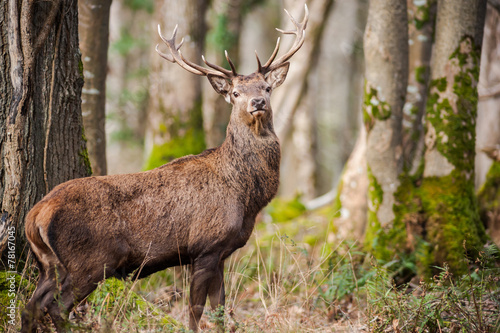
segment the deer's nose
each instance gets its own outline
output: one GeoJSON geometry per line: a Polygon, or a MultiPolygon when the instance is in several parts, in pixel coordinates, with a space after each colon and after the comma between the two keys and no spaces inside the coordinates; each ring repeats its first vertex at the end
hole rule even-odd
{"type": "Polygon", "coordinates": [[[266,104],[265,99],[263,98],[255,98],[251,100],[251,104],[254,109],[257,110],[261,110],[265,108],[266,104]]]}

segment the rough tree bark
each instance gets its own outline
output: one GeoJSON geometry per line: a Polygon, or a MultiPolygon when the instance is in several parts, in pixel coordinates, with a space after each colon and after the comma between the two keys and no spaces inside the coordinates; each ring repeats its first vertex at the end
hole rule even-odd
{"type": "Polygon", "coordinates": [[[80,0],[78,3],[80,47],[82,55],[85,83],[82,92],[82,112],[87,144],[89,159],[91,163],[94,175],[103,175],[107,174],[106,152],[105,115],[106,93],[107,60],[109,28],[109,19],[111,0],[99,1],[101,0],[80,0]]]}
{"type": "Polygon", "coordinates": [[[17,251],[22,252],[24,241],[24,217],[31,207],[56,185],[69,179],[90,175],[91,170],[83,135],[80,98],[83,81],[78,43],[77,1],[32,2],[16,0],[8,0],[0,4],[0,35],[2,39],[0,59],[0,72],[3,77],[0,83],[2,93],[1,112],[1,186],[3,190],[1,200],[0,250],[4,251],[7,227],[16,227],[17,251]]]}
{"type": "MultiPolygon", "coordinates": [[[[148,111],[148,121],[146,129],[146,152],[148,156],[145,169],[150,169],[161,165],[181,156],[189,154],[197,154],[205,149],[202,115],[201,77],[189,73],[161,58],[153,49],[152,58],[152,70],[150,78],[150,103],[148,111]]],[[[180,2],[175,0],[156,0],[154,25],[160,24],[163,35],[170,37],[177,23],[179,27],[178,34],[179,41],[184,36],[184,44],[182,48],[183,56],[195,62],[200,63],[205,37],[205,14],[207,6],[207,0],[189,0],[180,2]]],[[[165,47],[161,41],[159,37],[160,48],[165,47]]]]}
{"type": "Polygon", "coordinates": [[[394,225],[395,217],[393,206],[396,202],[395,193],[400,184],[399,177],[403,169],[402,124],[402,114],[405,98],[408,76],[408,33],[407,6],[405,1],[393,0],[389,1],[381,0],[371,0],[370,4],[364,40],[366,81],[365,86],[363,112],[364,123],[367,133],[367,141],[366,154],[369,183],[368,194],[368,219],[365,240],[367,247],[372,250],[377,257],[384,258],[391,250],[389,244],[394,242],[392,232],[400,226],[394,225]]]}

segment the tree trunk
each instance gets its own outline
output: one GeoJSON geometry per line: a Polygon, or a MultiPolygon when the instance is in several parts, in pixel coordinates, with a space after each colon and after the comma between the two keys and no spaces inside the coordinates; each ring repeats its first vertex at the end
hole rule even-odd
{"type": "MultiPolygon", "coordinates": [[[[224,0],[216,0],[212,2],[213,12],[212,27],[206,39],[207,53],[206,57],[210,62],[226,68],[230,68],[224,56],[224,51],[227,51],[230,57],[238,64],[239,54],[238,49],[243,15],[242,8],[248,0],[238,0],[229,2],[224,0]]],[[[207,80],[203,80],[202,84],[203,90],[203,117],[206,143],[208,147],[215,147],[221,144],[225,137],[227,126],[231,112],[231,105],[225,101],[223,97],[214,93],[211,85],[207,80]]]]}
{"type": "Polygon", "coordinates": [[[500,16],[498,11],[491,6],[488,6],[483,40],[479,84],[478,120],[476,127],[477,136],[476,149],[476,187],[480,187],[478,194],[480,218],[487,227],[488,234],[496,244],[500,247],[500,103],[500,58],[499,54],[500,46],[500,16]]]}
{"type": "Polygon", "coordinates": [[[80,98],[83,81],[78,43],[78,18],[76,1],[31,2],[11,0],[3,2],[0,6],[0,28],[2,39],[2,51],[0,55],[0,71],[4,77],[0,83],[0,89],[3,93],[1,119],[1,154],[2,198],[0,236],[0,250],[4,250],[6,243],[6,231],[10,226],[16,229],[17,251],[21,253],[25,241],[24,232],[24,218],[31,207],[56,185],[70,179],[90,175],[91,170],[83,135],[80,98]]]}
{"type": "MultiPolygon", "coordinates": [[[[178,66],[163,59],[153,49],[152,60],[152,70],[150,80],[150,102],[147,127],[146,128],[146,152],[147,156],[146,169],[155,168],[181,156],[199,153],[205,149],[202,115],[201,84],[202,77],[187,72],[178,66]]],[[[207,6],[207,0],[192,0],[179,2],[175,0],[155,0],[155,25],[159,22],[164,36],[171,36],[176,24],[179,24],[178,37],[178,43],[184,35],[184,44],[182,48],[183,56],[198,64],[201,57],[205,38],[205,14],[207,6]]],[[[160,50],[167,47],[160,41],[160,50]]]]}
{"type": "Polygon", "coordinates": [[[402,171],[403,164],[402,135],[401,131],[402,121],[402,112],[405,98],[408,76],[408,41],[407,8],[405,1],[391,0],[371,0],[364,40],[366,75],[363,115],[367,136],[366,156],[368,168],[369,187],[368,192],[368,221],[365,242],[377,258],[388,259],[399,242],[394,236],[394,232],[402,227],[394,224],[395,216],[393,207],[396,202],[395,193],[400,184],[399,177],[402,171]]]}
{"type": "Polygon", "coordinates": [[[336,197],[334,203],[335,216],[333,220],[334,230],[337,230],[336,236],[339,240],[352,239],[361,241],[365,232],[367,212],[367,197],[368,181],[366,165],[366,132],[364,128],[361,128],[359,137],[353,150],[345,166],[336,190],[336,197]]]}
{"type": "Polygon", "coordinates": [[[424,128],[422,120],[425,113],[426,100],[430,75],[430,67],[437,1],[435,0],[429,0],[417,2],[408,0],[409,24],[409,77],[406,98],[406,103],[403,111],[403,140],[404,164],[411,174],[415,174],[422,162],[424,150],[424,128]]]}
{"type": "Polygon", "coordinates": [[[361,46],[362,32],[365,28],[368,7],[366,1],[337,0],[334,5],[325,28],[318,65],[321,69],[318,73],[316,114],[318,131],[318,188],[321,194],[330,189],[328,193],[305,204],[310,209],[333,203],[334,217],[332,221],[337,240],[352,239],[362,241],[366,225],[368,180],[366,169],[366,132],[361,124],[360,114],[364,76],[364,60],[361,46]],[[358,132],[357,139],[353,136],[358,132]]]}
{"type": "MultiPolygon", "coordinates": [[[[280,180],[281,178],[280,193],[291,195],[297,192],[302,193],[306,199],[312,199],[316,194],[316,182],[315,177],[317,165],[314,150],[316,146],[315,131],[316,133],[313,96],[307,96],[313,93],[309,87],[311,82],[311,74],[317,62],[320,41],[323,33],[324,24],[333,3],[333,0],[314,0],[307,3],[310,14],[306,32],[306,42],[291,61],[291,65],[285,83],[276,92],[273,99],[273,106],[276,132],[282,143],[283,150],[280,180]]],[[[285,6],[295,19],[301,21],[304,14],[304,1],[299,1],[285,6]]],[[[287,15],[282,18],[282,28],[288,29],[291,24],[287,15]]],[[[286,36],[283,40],[282,48],[287,49],[286,36]]]]}
{"type": "Polygon", "coordinates": [[[82,112],[89,157],[93,170],[94,175],[103,175],[107,174],[106,151],[105,118],[106,88],[107,62],[109,27],[109,19],[111,0],[99,1],[101,0],[81,0],[78,2],[79,16],[79,25],[80,47],[82,55],[85,82],[82,93],[82,112]]]}
{"type": "Polygon", "coordinates": [[[366,25],[367,3],[363,0],[336,0],[325,24],[325,28],[320,47],[320,52],[317,62],[318,69],[315,78],[316,82],[314,86],[316,103],[314,111],[316,115],[318,141],[317,146],[317,159],[318,163],[317,178],[318,192],[322,194],[331,190],[344,172],[346,162],[349,158],[357,139],[360,125],[360,114],[364,76],[364,63],[362,47],[362,33],[366,25]]]}
{"type": "Polygon", "coordinates": [[[114,0],[110,8],[109,37],[110,46],[108,68],[106,94],[106,100],[107,170],[108,174],[118,174],[140,172],[144,166],[144,143],[149,93],[149,82],[151,50],[157,40],[152,38],[157,35],[157,26],[153,27],[151,23],[153,19],[153,5],[151,1],[133,2],[126,0],[114,0]],[[145,39],[144,36],[152,36],[145,39]]]}
{"type": "Polygon", "coordinates": [[[481,59],[480,74],[478,88],[479,97],[478,108],[478,116],[476,128],[477,135],[476,144],[476,188],[479,188],[485,181],[486,175],[492,164],[492,160],[484,150],[488,150],[500,145],[500,49],[500,14],[492,6],[488,6],[483,41],[481,59]]]}
{"type": "Polygon", "coordinates": [[[426,215],[426,240],[429,244],[427,256],[424,262],[442,266],[446,261],[452,271],[458,274],[466,273],[467,263],[463,260],[464,242],[468,250],[479,249],[484,241],[484,230],[478,218],[477,200],[474,189],[475,123],[477,115],[477,87],[479,72],[480,50],[484,20],[485,1],[451,0],[438,0],[435,42],[431,67],[431,81],[426,109],[425,164],[420,190],[423,209],[426,215]]]}

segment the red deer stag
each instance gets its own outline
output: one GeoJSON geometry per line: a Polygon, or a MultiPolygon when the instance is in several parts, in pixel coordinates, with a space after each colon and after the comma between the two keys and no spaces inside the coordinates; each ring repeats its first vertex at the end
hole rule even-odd
{"type": "Polygon", "coordinates": [[[185,59],[179,50],[182,44],[176,45],[176,28],[171,39],[160,36],[170,50],[168,55],[158,51],[163,58],[196,75],[206,76],[217,93],[221,94],[233,107],[225,141],[217,148],[209,149],[198,155],[182,157],[151,171],[132,174],[92,177],[71,180],[56,187],[32,208],[27,217],[25,225],[26,235],[37,261],[40,273],[37,287],[22,316],[22,332],[36,332],[37,322],[48,313],[58,331],[64,330],[65,324],[62,314],[68,314],[74,306],[92,292],[100,281],[109,277],[125,278],[133,272],[140,278],[168,267],[191,264],[189,329],[196,331],[208,296],[213,309],[225,303],[223,275],[224,260],[237,249],[245,245],[251,234],[258,214],[276,194],[279,183],[280,145],[273,128],[273,117],[270,100],[272,90],[282,84],[288,71],[290,58],[297,52],[304,42],[308,11],[306,6],[304,18],[300,23],[290,17],[295,26],[295,31],[277,30],[282,33],[295,35],[294,43],[287,53],[276,59],[279,47],[279,39],[269,60],[262,66],[257,55],[258,70],[250,75],[238,75],[226,52],[231,71],[203,60],[208,67],[202,67],[185,59]]]}

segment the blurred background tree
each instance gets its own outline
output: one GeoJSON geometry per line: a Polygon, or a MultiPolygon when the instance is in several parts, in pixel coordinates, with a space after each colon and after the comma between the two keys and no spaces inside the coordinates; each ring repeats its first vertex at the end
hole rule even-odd
{"type": "Polygon", "coordinates": [[[105,122],[106,83],[108,60],[109,20],[111,0],[102,1],[98,0],[83,0],[78,2],[79,38],[79,42],[82,58],[84,79],[85,83],[82,92],[82,115],[85,129],[87,130],[87,146],[90,162],[95,176],[107,174],[106,147],[105,122]]]}

